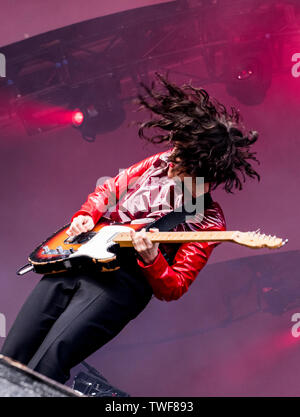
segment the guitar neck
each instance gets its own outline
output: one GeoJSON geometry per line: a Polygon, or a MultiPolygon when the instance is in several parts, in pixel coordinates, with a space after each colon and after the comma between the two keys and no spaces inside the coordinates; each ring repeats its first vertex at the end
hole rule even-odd
{"type": "MultiPolygon", "coordinates": [[[[149,239],[153,242],[162,243],[174,243],[197,242],[205,242],[216,241],[220,242],[225,241],[233,241],[233,235],[238,232],[230,231],[212,231],[208,232],[147,232],[146,234],[149,239]]],[[[130,237],[130,234],[126,232],[127,233],[120,233],[113,238],[114,242],[118,243],[122,247],[128,247],[132,246],[132,241],[130,237]]]]}

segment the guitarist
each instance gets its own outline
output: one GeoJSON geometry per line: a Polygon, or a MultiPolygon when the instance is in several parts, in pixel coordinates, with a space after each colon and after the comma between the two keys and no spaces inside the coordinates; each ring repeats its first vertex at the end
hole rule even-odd
{"type": "MultiPolygon", "coordinates": [[[[139,136],[153,143],[169,143],[171,149],[149,157],[127,169],[97,188],[72,218],[68,233],[71,237],[92,230],[99,219],[105,217],[114,222],[152,221],[161,217],[183,204],[185,193],[176,193],[176,182],[189,178],[189,193],[195,198],[204,193],[204,216],[197,212],[192,221],[186,221],[176,226],[176,231],[225,230],[225,221],[221,207],[211,199],[210,191],[222,185],[226,192],[232,192],[233,188],[241,189],[246,176],[260,178],[249,162],[257,160],[250,148],[257,139],[257,132],[246,133],[237,111],[233,107],[230,113],[204,90],[190,85],[178,86],[170,82],[160,74],[156,74],[160,88],[154,85],[150,88],[143,84],[145,95],[139,95],[138,100],[142,107],[150,110],[153,116],[149,121],[139,124],[139,136]],[[204,187],[198,187],[197,177],[204,177],[204,187]],[[156,135],[148,137],[145,130],[156,130],[156,135]]],[[[209,258],[218,242],[159,245],[150,241],[143,230],[139,232],[131,232],[135,256],[129,256],[126,250],[120,250],[120,269],[100,274],[96,270],[58,273],[44,276],[37,285],[23,306],[8,335],[2,349],[2,353],[59,382],[65,383],[70,376],[70,369],[78,364],[113,338],[146,307],[153,295],[161,300],[169,301],[178,299],[185,293],[209,258]]]]}

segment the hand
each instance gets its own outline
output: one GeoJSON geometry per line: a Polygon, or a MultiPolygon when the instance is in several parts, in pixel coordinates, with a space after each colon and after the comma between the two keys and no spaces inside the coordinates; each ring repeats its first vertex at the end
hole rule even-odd
{"type": "Polygon", "coordinates": [[[71,236],[75,236],[85,232],[87,232],[93,229],[95,225],[93,220],[91,216],[87,215],[80,215],[76,217],[75,217],[72,222],[69,228],[66,232],[67,235],[71,236]]]}
{"type": "MultiPolygon", "coordinates": [[[[154,261],[158,254],[158,249],[159,243],[154,243],[147,237],[145,229],[143,229],[139,232],[136,232],[133,230],[130,231],[130,234],[133,244],[134,247],[138,253],[142,258],[145,264],[150,264],[154,261]]],[[[156,232],[160,230],[156,229],[153,228],[153,229],[148,230],[151,232],[156,232]]]]}

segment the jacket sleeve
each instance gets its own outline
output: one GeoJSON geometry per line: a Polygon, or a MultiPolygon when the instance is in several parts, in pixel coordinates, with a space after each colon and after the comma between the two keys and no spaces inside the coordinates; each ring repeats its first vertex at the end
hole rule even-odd
{"type": "Polygon", "coordinates": [[[94,223],[96,224],[109,207],[118,202],[123,193],[125,193],[134,182],[148,169],[152,166],[154,162],[158,159],[162,152],[147,158],[140,162],[135,164],[121,172],[116,177],[106,180],[103,185],[97,186],[94,192],[88,195],[88,198],[78,211],[72,216],[71,221],[79,215],[90,215],[93,219],[94,223]]]}
{"type": "MultiPolygon", "coordinates": [[[[176,300],[186,293],[189,287],[206,264],[213,250],[219,243],[217,242],[202,242],[185,243],[180,246],[170,266],[160,250],[156,258],[152,264],[146,265],[141,259],[137,259],[138,265],[142,268],[143,272],[152,288],[154,294],[158,299],[168,301],[176,300]]],[[[216,227],[209,228],[209,230],[221,231],[226,229],[225,220],[216,227]]]]}

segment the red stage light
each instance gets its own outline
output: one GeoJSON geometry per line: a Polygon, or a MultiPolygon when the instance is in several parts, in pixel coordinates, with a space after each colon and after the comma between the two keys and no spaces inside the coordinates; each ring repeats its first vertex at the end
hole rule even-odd
{"type": "Polygon", "coordinates": [[[253,75],[253,71],[250,69],[244,70],[246,69],[242,70],[237,74],[237,79],[242,80],[246,79],[252,76],[253,75]]]}
{"type": "Polygon", "coordinates": [[[72,121],[73,125],[78,126],[79,126],[83,123],[84,117],[83,113],[79,110],[75,110],[72,115],[72,121]]]}

